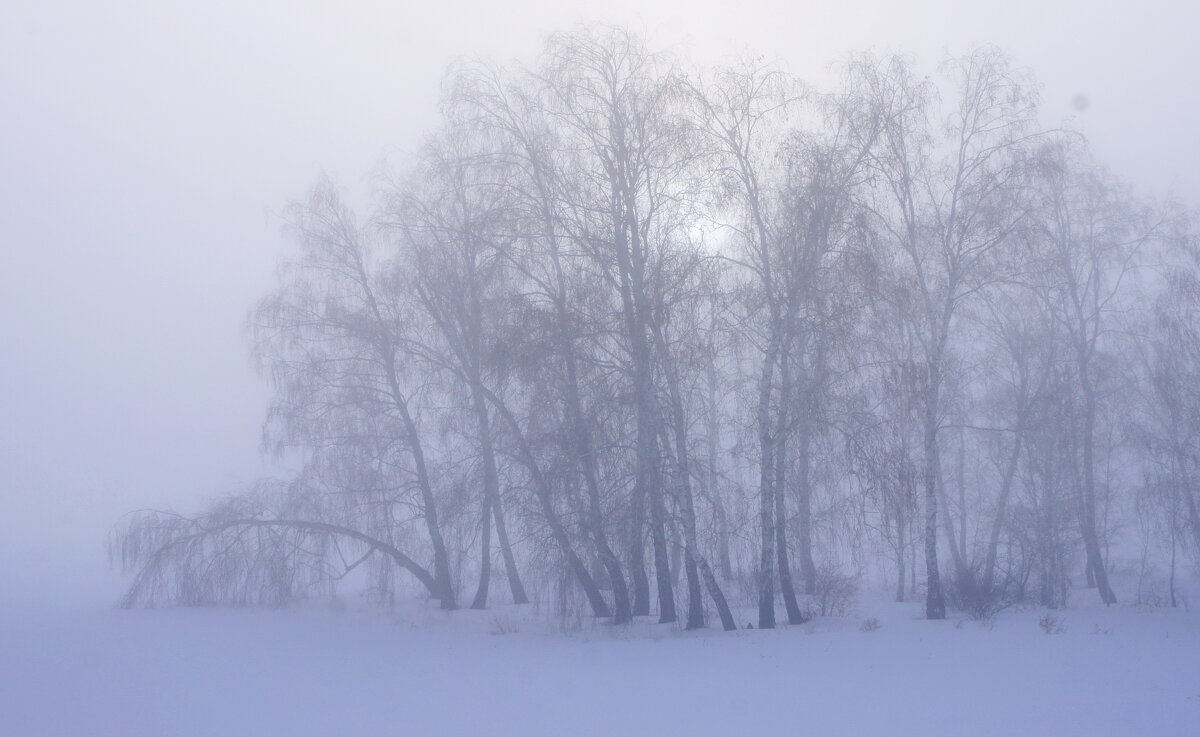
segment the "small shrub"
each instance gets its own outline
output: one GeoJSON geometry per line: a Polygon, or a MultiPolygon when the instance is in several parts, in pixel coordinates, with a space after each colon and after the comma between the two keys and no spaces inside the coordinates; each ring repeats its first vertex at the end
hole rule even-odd
{"type": "Polygon", "coordinates": [[[962,573],[956,573],[948,577],[945,589],[947,599],[950,606],[966,613],[971,619],[979,621],[986,620],[1020,600],[1020,593],[1004,582],[998,582],[985,587],[974,571],[962,573]]]}
{"type": "Polygon", "coordinates": [[[1065,632],[1065,626],[1059,619],[1050,613],[1046,613],[1038,620],[1038,625],[1044,634],[1061,634],[1065,632]]]}
{"type": "Polygon", "coordinates": [[[868,618],[861,623],[860,631],[865,632],[873,632],[879,630],[882,626],[877,618],[868,618]]]}
{"type": "Polygon", "coordinates": [[[813,605],[821,616],[846,616],[857,594],[858,588],[857,576],[840,572],[834,565],[826,563],[818,568],[814,582],[813,605]]]}

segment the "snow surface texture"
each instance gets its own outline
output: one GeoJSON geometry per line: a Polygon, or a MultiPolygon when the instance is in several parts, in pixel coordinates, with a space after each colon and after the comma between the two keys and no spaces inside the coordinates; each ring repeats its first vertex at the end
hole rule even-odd
{"type": "Polygon", "coordinates": [[[622,629],[587,623],[572,633],[536,607],[501,607],[489,612],[412,609],[392,614],[312,608],[277,611],[201,609],[8,613],[0,632],[0,734],[9,737],[273,737],[360,737],[417,735],[542,736],[805,734],[810,735],[1055,735],[1197,735],[1200,728],[1200,613],[1181,610],[1085,607],[1053,613],[1057,635],[1039,626],[1044,609],[1003,613],[990,622],[920,620],[918,604],[860,605],[857,617],[825,618],[782,630],[685,633],[643,622],[622,629]]]}

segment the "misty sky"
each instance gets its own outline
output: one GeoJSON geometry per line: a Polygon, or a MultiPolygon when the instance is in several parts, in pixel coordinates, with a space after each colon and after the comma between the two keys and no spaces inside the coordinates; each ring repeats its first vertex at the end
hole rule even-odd
{"type": "Polygon", "coordinates": [[[385,155],[398,156],[433,126],[437,91],[445,65],[457,55],[531,59],[545,33],[589,19],[624,23],[701,64],[748,52],[783,59],[794,73],[819,81],[829,63],[856,49],[906,50],[926,63],[984,42],[996,43],[1036,71],[1044,86],[1044,121],[1053,124],[1070,117],[1092,139],[1101,159],[1146,192],[1200,203],[1200,56],[1195,39],[1200,12],[1192,2],[959,2],[934,0],[811,3],[801,2],[461,2],[77,2],[5,0],[0,8],[0,549],[0,599],[112,594],[102,546],[107,530],[123,512],[142,506],[187,508],[271,470],[258,445],[268,389],[251,368],[242,327],[249,308],[270,287],[273,265],[283,249],[276,213],[324,168],[363,199],[371,172],[385,155]]]}

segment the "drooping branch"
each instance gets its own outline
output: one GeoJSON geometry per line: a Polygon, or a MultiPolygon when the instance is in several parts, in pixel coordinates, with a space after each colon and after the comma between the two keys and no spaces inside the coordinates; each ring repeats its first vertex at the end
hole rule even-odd
{"type": "Polygon", "coordinates": [[[134,516],[114,537],[111,551],[127,569],[136,569],[134,581],[120,604],[124,607],[170,603],[194,605],[226,602],[283,604],[320,585],[341,578],[328,567],[329,542],[339,539],[356,543],[364,548],[364,556],[376,551],[388,557],[395,565],[410,572],[434,599],[439,596],[439,587],[428,570],[393,544],[346,525],[302,519],[246,517],[224,517],[219,513],[193,518],[151,510],[134,516]]]}

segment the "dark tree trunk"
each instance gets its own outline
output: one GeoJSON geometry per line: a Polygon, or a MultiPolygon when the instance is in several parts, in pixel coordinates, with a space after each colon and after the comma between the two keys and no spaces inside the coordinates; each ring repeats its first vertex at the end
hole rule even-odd
{"type": "Polygon", "coordinates": [[[904,602],[905,588],[906,568],[905,563],[906,551],[905,522],[902,511],[898,511],[896,522],[897,544],[897,553],[898,579],[895,602],[904,602]]]}
{"type": "Polygon", "coordinates": [[[1083,485],[1080,507],[1080,522],[1090,574],[1089,582],[1093,579],[1104,604],[1114,604],[1118,600],[1110,586],[1096,526],[1096,510],[1094,434],[1096,407],[1095,391],[1091,383],[1090,368],[1086,354],[1081,351],[1079,377],[1084,397],[1082,439],[1083,485]]]}
{"type": "Polygon", "coordinates": [[[451,579],[448,553],[440,527],[437,504],[426,464],[421,436],[409,410],[407,400],[401,392],[396,370],[393,352],[389,348],[385,353],[385,362],[391,395],[405,429],[410,452],[413,460],[422,501],[422,513],[433,550],[434,558],[434,576],[441,608],[451,610],[458,608],[451,579]]]}
{"type": "MultiPolygon", "coordinates": [[[[506,573],[514,603],[525,604],[529,602],[523,587],[507,532],[499,488],[499,481],[494,446],[492,438],[490,417],[481,380],[477,376],[472,379],[472,401],[477,420],[485,493],[487,505],[495,519],[497,536],[505,566],[506,573]]],[[[481,601],[480,609],[486,605],[486,586],[481,601]]],[[[490,557],[490,550],[485,548],[484,554],[490,557]]]]}
{"type": "Polygon", "coordinates": [[[774,445],[775,474],[773,479],[774,525],[774,535],[776,554],[776,563],[781,593],[790,624],[802,624],[806,619],[798,606],[790,565],[787,536],[786,491],[788,487],[788,441],[790,437],[791,403],[793,396],[791,386],[790,357],[789,352],[784,350],[780,375],[780,405],[777,418],[774,445]]]}
{"type": "Polygon", "coordinates": [[[783,463],[776,463],[781,472],[777,474],[775,497],[775,535],[778,571],[781,591],[788,617],[788,624],[803,624],[807,619],[799,608],[795,592],[789,559],[786,529],[787,518],[784,505],[785,497],[783,490],[787,486],[778,482],[785,477],[780,467],[783,463]]]}
{"type": "Polygon", "coordinates": [[[529,600],[522,584],[513,551],[508,536],[501,496],[497,493],[492,505],[495,518],[498,541],[505,564],[505,571],[509,582],[511,595],[515,604],[528,604],[529,600]]]}
{"type": "Polygon", "coordinates": [[[659,604],[659,623],[668,623],[676,621],[677,617],[671,580],[670,563],[666,535],[666,513],[661,486],[656,483],[656,488],[652,488],[650,496],[651,518],[651,537],[655,568],[655,574],[659,604]]]}
{"type": "Polygon", "coordinates": [[[631,501],[631,517],[629,537],[630,565],[633,589],[632,616],[649,616],[649,583],[645,565],[645,492],[639,487],[635,487],[631,501]]]}
{"type": "Polygon", "coordinates": [[[937,470],[940,464],[937,434],[936,402],[937,396],[936,392],[931,392],[929,405],[926,410],[924,439],[925,463],[925,538],[924,542],[926,571],[926,618],[933,620],[940,620],[946,618],[946,606],[940,576],[937,547],[938,526],[938,505],[937,470]]]}
{"type": "Polygon", "coordinates": [[[490,497],[485,493],[482,503],[481,536],[481,562],[480,575],[475,595],[471,605],[472,609],[481,610],[487,608],[491,574],[491,529],[493,517],[491,510],[490,497]]]}
{"type": "Polygon", "coordinates": [[[706,491],[713,510],[713,521],[716,529],[718,565],[721,576],[727,580],[733,578],[728,517],[721,495],[718,470],[720,442],[719,408],[716,394],[718,383],[715,358],[710,356],[707,366],[706,376],[708,383],[707,431],[706,436],[707,457],[705,467],[706,491]]]}
{"type": "Polygon", "coordinates": [[[801,573],[804,579],[804,588],[807,595],[815,595],[816,571],[812,549],[812,516],[811,449],[812,435],[809,420],[805,419],[800,423],[798,442],[797,476],[798,528],[798,554],[800,559],[801,573]]]}
{"type": "MultiPolygon", "coordinates": [[[[776,624],[774,604],[775,574],[774,569],[775,554],[774,547],[774,534],[775,530],[773,490],[768,482],[761,485],[760,512],[761,537],[758,628],[763,629],[774,628],[776,624]]],[[[770,472],[764,471],[764,476],[770,472]]]]}

